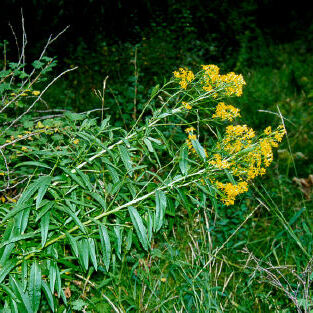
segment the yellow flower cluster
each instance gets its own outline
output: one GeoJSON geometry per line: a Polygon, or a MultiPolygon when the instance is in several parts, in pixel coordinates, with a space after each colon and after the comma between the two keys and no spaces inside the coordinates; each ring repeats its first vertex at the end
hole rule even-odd
{"type": "Polygon", "coordinates": [[[179,83],[182,89],[186,89],[189,82],[191,82],[195,77],[192,71],[189,70],[184,68],[179,68],[179,71],[174,71],[174,73],[173,73],[175,77],[176,78],[180,79],[180,81],[179,83]]]}
{"type": "Polygon", "coordinates": [[[226,169],[230,167],[232,165],[227,160],[223,159],[222,158],[220,154],[214,154],[214,159],[209,161],[208,163],[219,169],[226,169]]]}
{"type": "Polygon", "coordinates": [[[182,103],[185,109],[186,108],[188,110],[189,110],[193,107],[187,102],[185,102],[183,101],[182,103]]]}
{"type": "MultiPolygon", "coordinates": [[[[246,142],[246,145],[242,144],[240,148],[248,148],[249,151],[242,155],[240,155],[236,163],[231,169],[233,175],[237,176],[248,181],[253,179],[257,176],[265,174],[266,170],[265,168],[270,166],[270,165],[273,160],[273,152],[272,148],[278,146],[278,144],[282,139],[285,133],[285,130],[283,126],[279,126],[277,130],[273,133],[270,127],[266,128],[264,133],[268,136],[260,139],[257,143],[253,144],[246,142]]],[[[231,150],[230,153],[234,153],[231,150]]]]}
{"type": "Polygon", "coordinates": [[[239,117],[240,117],[240,110],[231,105],[227,105],[223,102],[221,102],[217,104],[216,110],[212,117],[215,118],[219,118],[223,120],[227,120],[232,121],[234,118],[239,117]]]}
{"type": "Polygon", "coordinates": [[[245,192],[248,191],[248,186],[247,182],[243,181],[244,182],[240,182],[237,184],[225,183],[225,184],[220,182],[216,182],[216,185],[218,189],[222,190],[225,196],[225,197],[222,198],[223,203],[227,205],[233,205],[236,198],[236,196],[245,192]]]}
{"type": "Polygon", "coordinates": [[[244,79],[242,75],[238,75],[233,72],[231,72],[225,75],[221,75],[221,81],[227,84],[228,85],[230,85],[225,88],[226,92],[226,95],[229,96],[235,95],[239,98],[242,94],[242,89],[245,84],[246,84],[244,79]]]}
{"type": "MultiPolygon", "coordinates": [[[[248,191],[248,183],[257,176],[264,175],[273,160],[273,148],[278,146],[285,134],[285,130],[283,126],[278,127],[274,132],[270,126],[265,129],[263,134],[257,140],[254,130],[246,125],[228,125],[225,130],[224,137],[217,142],[214,146],[214,154],[208,158],[208,154],[198,141],[194,126],[190,127],[185,130],[187,134],[186,143],[190,153],[200,157],[201,163],[203,162],[208,169],[208,178],[213,186],[218,190],[222,200],[225,205],[232,205],[238,195],[248,191]],[[229,174],[235,179],[229,182],[229,174]]],[[[179,97],[177,103],[187,110],[191,110],[195,106],[200,109],[199,112],[208,112],[213,119],[218,119],[232,122],[235,118],[240,117],[240,110],[237,108],[224,102],[219,102],[213,113],[207,104],[212,102],[207,100],[232,96],[241,96],[243,87],[246,84],[242,75],[238,75],[233,72],[228,73],[224,75],[220,73],[219,66],[212,65],[202,65],[202,70],[195,75],[186,68],[179,68],[179,70],[174,72],[174,76],[179,83],[181,88],[185,89],[189,88],[188,94],[183,92],[185,101],[180,102],[179,97]]],[[[199,117],[199,126],[202,126],[202,121],[199,117]]]]}
{"type": "Polygon", "coordinates": [[[227,157],[223,159],[220,153],[214,154],[213,159],[207,162],[218,169],[226,169],[234,176],[239,178],[239,182],[237,185],[229,183],[224,184],[216,180],[212,183],[223,193],[222,200],[225,205],[232,205],[237,195],[238,195],[248,190],[248,182],[258,176],[266,174],[266,168],[269,167],[273,159],[273,147],[277,147],[279,142],[281,141],[285,133],[285,130],[283,126],[279,126],[276,131],[272,131],[271,127],[267,127],[264,131],[265,137],[260,139],[252,144],[252,138],[256,136],[253,130],[245,125],[231,125],[226,128],[226,135],[218,146],[227,157]]]}
{"type": "Polygon", "coordinates": [[[231,154],[239,152],[241,150],[251,144],[251,140],[254,136],[255,138],[255,133],[252,128],[248,128],[247,125],[229,125],[226,129],[226,135],[222,142],[223,145],[225,150],[231,154]]]}
{"type": "MultiPolygon", "coordinates": [[[[197,154],[197,152],[193,145],[192,141],[197,140],[197,136],[194,133],[195,129],[194,127],[190,127],[190,128],[185,129],[185,131],[188,135],[188,139],[187,137],[186,142],[188,148],[192,153],[197,154]]],[[[205,157],[209,157],[208,156],[206,149],[202,149],[204,150],[205,157]]]]}
{"type": "Polygon", "coordinates": [[[208,92],[214,89],[224,89],[226,96],[230,96],[234,95],[238,96],[238,97],[242,95],[242,87],[246,84],[242,75],[238,75],[233,72],[228,73],[225,75],[219,75],[219,68],[215,65],[202,65],[204,72],[204,84],[203,89],[208,92]]]}
{"type": "MultiPolygon", "coordinates": [[[[32,96],[33,95],[36,96],[38,96],[40,93],[40,91],[36,90],[32,91],[32,93],[30,89],[27,89],[25,90],[21,93],[18,95],[23,96],[27,96],[28,94],[26,93],[31,92],[32,96]]],[[[9,94],[12,96],[16,96],[17,94],[13,92],[14,93],[9,94]]]]}
{"type": "Polygon", "coordinates": [[[196,140],[196,135],[192,133],[196,130],[195,129],[194,127],[190,127],[190,128],[185,129],[185,132],[188,134],[188,138],[186,139],[186,143],[188,147],[188,148],[192,153],[196,153],[196,151],[193,146],[192,141],[192,140],[196,140]]]}

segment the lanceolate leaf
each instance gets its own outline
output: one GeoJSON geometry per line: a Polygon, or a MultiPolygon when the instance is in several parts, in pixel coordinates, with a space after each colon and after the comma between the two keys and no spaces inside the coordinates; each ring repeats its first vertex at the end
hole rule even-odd
{"type": "Polygon", "coordinates": [[[60,297],[62,289],[61,288],[61,278],[59,269],[57,265],[55,266],[56,270],[56,283],[55,287],[58,294],[58,297],[60,297]]]}
{"type": "Polygon", "coordinates": [[[33,313],[33,312],[28,294],[23,292],[23,290],[21,284],[11,276],[10,277],[10,285],[13,291],[16,295],[23,305],[24,310],[26,310],[25,312],[29,313],[33,313]]]}
{"type": "Polygon", "coordinates": [[[0,260],[0,267],[4,265],[9,258],[11,253],[15,246],[15,244],[13,243],[9,243],[11,244],[6,245],[3,250],[3,252],[4,253],[0,254],[1,259],[0,260]]]}
{"type": "Polygon", "coordinates": [[[163,224],[164,220],[166,206],[167,204],[166,195],[163,191],[159,190],[157,190],[155,194],[156,208],[154,222],[154,230],[155,232],[159,231],[163,224]]]}
{"type": "Polygon", "coordinates": [[[132,176],[132,174],[133,172],[131,159],[128,151],[126,147],[122,145],[118,147],[120,148],[119,149],[122,160],[130,176],[132,176]]]}
{"type": "Polygon", "coordinates": [[[85,227],[79,219],[71,209],[63,205],[56,205],[56,208],[66,213],[71,216],[74,221],[77,225],[82,231],[82,232],[86,233],[86,231],[85,227]]]}
{"type": "Polygon", "coordinates": [[[107,270],[108,271],[110,263],[111,255],[111,247],[110,240],[107,229],[105,225],[101,225],[100,227],[99,225],[99,232],[101,243],[101,248],[103,255],[103,260],[107,270]]]}
{"type": "Polygon", "coordinates": [[[115,225],[114,230],[116,237],[117,241],[116,239],[116,252],[119,259],[121,259],[121,252],[122,240],[122,236],[121,227],[120,226],[116,226],[115,225]]]}
{"type": "Polygon", "coordinates": [[[15,217],[16,223],[15,225],[17,230],[18,230],[22,235],[27,227],[30,211],[30,207],[26,208],[24,210],[17,214],[16,219],[15,217]]]}
{"type": "Polygon", "coordinates": [[[49,268],[49,279],[50,289],[53,294],[54,291],[56,279],[57,267],[57,266],[55,261],[50,261],[49,268]]]}
{"type": "Polygon", "coordinates": [[[183,147],[180,152],[180,157],[179,164],[181,171],[183,175],[186,175],[188,171],[188,152],[187,147],[183,146],[183,147]]]}
{"type": "Polygon", "coordinates": [[[12,260],[8,260],[4,266],[0,268],[0,283],[4,282],[3,281],[10,272],[15,266],[16,264],[16,260],[14,259],[12,260]]]}
{"type": "Polygon", "coordinates": [[[40,206],[40,204],[48,188],[50,183],[51,183],[51,177],[47,176],[50,178],[48,179],[47,179],[43,182],[38,191],[38,194],[36,200],[36,208],[37,210],[40,206]]]}
{"type": "Polygon", "coordinates": [[[145,250],[148,251],[148,246],[149,246],[147,234],[147,231],[140,216],[138,212],[135,208],[130,206],[128,209],[129,213],[135,229],[137,233],[138,238],[142,245],[145,250]]]}
{"type": "Polygon", "coordinates": [[[30,199],[33,194],[42,186],[45,185],[49,185],[51,181],[51,177],[49,176],[44,176],[39,178],[24,191],[22,195],[18,201],[16,205],[16,207],[19,207],[23,205],[26,201],[30,199]]]}
{"type": "Polygon", "coordinates": [[[88,238],[88,246],[90,257],[91,260],[96,271],[97,271],[97,267],[98,267],[96,255],[95,243],[93,239],[92,238],[88,238]]]}
{"type": "Polygon", "coordinates": [[[36,260],[32,265],[30,273],[29,292],[29,294],[33,310],[33,312],[37,312],[39,308],[41,295],[41,269],[38,264],[36,260]]]}
{"type": "Polygon", "coordinates": [[[51,290],[50,290],[48,285],[43,279],[42,282],[42,288],[46,296],[47,301],[52,311],[53,313],[54,311],[54,305],[53,296],[51,290]]]}
{"type": "Polygon", "coordinates": [[[196,152],[202,159],[203,160],[207,159],[206,158],[206,154],[204,149],[197,139],[193,140],[191,140],[193,147],[196,151],[196,152]]]}
{"type": "Polygon", "coordinates": [[[45,244],[47,239],[49,227],[50,216],[50,212],[49,211],[43,215],[40,222],[41,230],[41,245],[43,248],[45,244]]]}
{"type": "Polygon", "coordinates": [[[87,239],[84,238],[77,242],[79,257],[78,255],[81,264],[84,269],[86,270],[88,269],[89,261],[89,252],[88,243],[87,239]]]}
{"type": "Polygon", "coordinates": [[[85,185],[88,189],[91,192],[93,188],[90,181],[88,176],[80,170],[78,169],[76,169],[77,173],[79,174],[83,181],[85,185]]]}
{"type": "Polygon", "coordinates": [[[66,233],[66,237],[67,237],[73,252],[74,253],[77,258],[78,256],[78,249],[76,239],[73,237],[68,233],[66,233]]]}

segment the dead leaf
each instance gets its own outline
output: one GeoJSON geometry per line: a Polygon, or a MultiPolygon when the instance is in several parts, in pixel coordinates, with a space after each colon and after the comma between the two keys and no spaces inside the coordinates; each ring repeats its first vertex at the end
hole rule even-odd
{"type": "Polygon", "coordinates": [[[313,176],[312,174],[307,177],[309,178],[300,178],[294,177],[292,181],[297,184],[300,188],[300,189],[303,193],[306,199],[310,199],[311,195],[313,192],[313,176]]]}
{"type": "Polygon", "coordinates": [[[66,298],[70,298],[71,296],[71,291],[69,286],[65,288],[64,293],[66,298]]]}

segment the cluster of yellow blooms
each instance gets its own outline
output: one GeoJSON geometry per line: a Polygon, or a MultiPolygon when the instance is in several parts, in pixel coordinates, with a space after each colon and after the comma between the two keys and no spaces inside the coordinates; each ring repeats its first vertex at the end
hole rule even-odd
{"type": "Polygon", "coordinates": [[[210,164],[219,169],[226,169],[228,168],[233,164],[229,162],[225,159],[222,159],[222,156],[219,154],[214,154],[213,157],[213,159],[208,162],[210,164]]]}
{"type": "MultiPolygon", "coordinates": [[[[216,170],[214,176],[208,178],[211,182],[220,192],[222,202],[226,205],[232,205],[238,195],[248,191],[248,183],[257,176],[265,174],[267,168],[273,160],[273,152],[272,148],[277,147],[286,132],[283,126],[280,126],[273,132],[270,126],[265,129],[263,134],[259,139],[255,139],[256,135],[253,129],[245,125],[228,125],[225,130],[225,135],[216,145],[216,152],[205,162],[216,170]],[[223,183],[216,178],[225,176],[225,171],[237,178],[237,182],[229,182],[223,183]]],[[[174,72],[174,76],[180,79],[179,83],[182,89],[186,89],[189,82],[194,81],[193,86],[197,86],[200,82],[200,88],[195,89],[197,94],[212,91],[212,93],[204,93],[203,95],[214,99],[218,96],[242,96],[242,89],[245,84],[243,77],[232,72],[225,75],[219,73],[220,69],[215,65],[202,65],[203,70],[195,76],[191,71],[181,68],[176,72],[174,72]]],[[[231,105],[228,105],[223,102],[219,102],[211,118],[232,121],[237,117],[240,117],[240,110],[231,105]]],[[[186,143],[191,153],[195,154],[199,153],[195,144],[197,137],[195,133],[195,128],[189,127],[185,131],[188,135],[186,143]]],[[[182,101],[184,109],[191,110],[192,106],[187,102],[182,101]]],[[[208,156],[206,150],[204,150],[207,159],[208,156]]]]}
{"type": "MultiPolygon", "coordinates": [[[[207,92],[214,91],[212,95],[215,99],[218,94],[229,96],[238,96],[238,97],[242,95],[242,87],[246,84],[244,80],[242,74],[238,75],[233,72],[228,73],[224,75],[220,74],[220,70],[218,66],[210,64],[212,65],[202,65],[203,70],[198,77],[203,90],[207,92]]],[[[179,83],[182,89],[186,89],[189,83],[195,79],[195,76],[192,71],[191,71],[186,68],[179,68],[179,70],[173,73],[175,78],[179,79],[179,83]]]]}
{"type": "Polygon", "coordinates": [[[226,96],[230,96],[234,95],[238,96],[238,97],[242,95],[242,87],[246,84],[244,80],[242,75],[236,75],[235,73],[231,72],[224,75],[219,74],[220,69],[215,65],[203,65],[202,67],[204,71],[203,82],[204,85],[203,88],[206,91],[216,90],[219,91],[224,91],[226,96]]]}
{"type": "Polygon", "coordinates": [[[226,127],[226,135],[222,142],[222,143],[224,150],[232,154],[238,152],[244,148],[251,144],[251,140],[254,136],[255,138],[255,133],[252,128],[248,128],[247,125],[230,125],[226,127]]]}
{"type": "MultiPolygon", "coordinates": [[[[37,96],[40,94],[40,91],[35,90],[33,91],[29,90],[31,89],[27,89],[25,90],[20,94],[18,95],[23,96],[28,96],[28,94],[26,93],[31,92],[32,95],[37,96]]],[[[14,93],[9,94],[12,96],[16,96],[17,94],[13,92],[14,93]]]]}
{"type": "Polygon", "coordinates": [[[188,135],[188,138],[186,139],[186,143],[188,147],[188,148],[191,152],[196,153],[196,151],[193,146],[192,141],[192,140],[196,140],[196,136],[193,132],[195,131],[195,128],[194,127],[190,127],[185,130],[185,131],[188,135]]]}
{"type": "Polygon", "coordinates": [[[189,82],[191,82],[195,77],[192,71],[183,68],[179,68],[179,71],[175,71],[174,74],[175,77],[180,79],[179,85],[180,83],[181,88],[186,89],[189,82]]]}
{"type": "Polygon", "coordinates": [[[226,197],[221,200],[227,205],[233,205],[235,200],[238,195],[248,191],[248,186],[247,182],[243,181],[236,184],[226,183],[224,184],[220,182],[216,182],[216,184],[217,188],[223,191],[226,197]]]}
{"type": "Polygon", "coordinates": [[[192,109],[192,107],[188,102],[184,102],[184,100],[182,103],[185,109],[186,108],[188,110],[192,109]]]}
{"type": "Polygon", "coordinates": [[[212,117],[215,118],[219,118],[223,120],[227,120],[232,121],[234,118],[239,117],[240,117],[240,110],[231,105],[227,105],[223,102],[218,103],[218,104],[216,108],[216,112],[214,113],[212,117]]]}

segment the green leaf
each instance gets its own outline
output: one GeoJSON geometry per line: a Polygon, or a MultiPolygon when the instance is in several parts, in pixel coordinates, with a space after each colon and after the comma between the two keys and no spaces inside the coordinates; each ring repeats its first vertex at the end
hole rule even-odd
{"type": "Polygon", "coordinates": [[[122,238],[121,227],[119,226],[114,226],[114,231],[117,239],[116,242],[116,252],[119,259],[121,259],[121,254],[122,238]]]}
{"type": "Polygon", "coordinates": [[[42,184],[39,189],[38,192],[38,194],[36,200],[36,208],[37,210],[40,206],[40,204],[48,188],[52,178],[50,176],[49,178],[51,179],[46,179],[42,184]]]}
{"type": "Polygon", "coordinates": [[[51,290],[50,290],[48,285],[43,279],[42,282],[42,288],[44,292],[48,303],[53,313],[55,311],[54,306],[53,296],[51,290]]]}
{"type": "Polygon", "coordinates": [[[76,239],[73,237],[68,233],[66,233],[66,236],[69,242],[73,252],[74,253],[77,258],[78,256],[78,249],[76,239]]]}
{"type": "Polygon", "coordinates": [[[38,215],[35,220],[35,224],[36,223],[48,212],[50,213],[50,210],[54,204],[54,203],[55,202],[51,201],[45,200],[47,201],[42,201],[45,202],[41,209],[39,214],[38,215]]]}
{"type": "Polygon", "coordinates": [[[107,205],[105,200],[104,198],[100,196],[99,191],[98,193],[94,192],[88,192],[89,195],[100,204],[103,210],[103,211],[107,211],[106,210],[107,205]]]}
{"type": "Polygon", "coordinates": [[[129,251],[132,245],[132,240],[133,230],[131,229],[130,228],[127,234],[126,241],[126,250],[129,251]]]}
{"type": "Polygon", "coordinates": [[[78,250],[79,254],[78,257],[82,266],[86,271],[88,270],[89,262],[89,255],[88,240],[85,238],[84,238],[77,242],[78,250]]]}
{"type": "Polygon", "coordinates": [[[91,184],[88,176],[80,170],[76,168],[75,171],[76,169],[76,171],[80,176],[85,184],[85,185],[88,189],[90,192],[94,189],[93,188],[91,184]]]}
{"type": "Polygon", "coordinates": [[[49,279],[50,289],[53,294],[54,291],[56,279],[57,267],[57,266],[55,261],[50,261],[49,270],[49,279]]]}
{"type": "Polygon", "coordinates": [[[186,175],[188,171],[188,150],[186,146],[183,146],[183,147],[180,151],[179,165],[182,173],[184,175],[186,175]]]}
{"type": "Polygon", "coordinates": [[[27,208],[26,208],[18,214],[17,215],[15,219],[16,223],[16,228],[22,235],[27,227],[30,211],[30,207],[29,207],[27,208]]]}
{"type": "Polygon", "coordinates": [[[5,265],[0,267],[0,283],[4,282],[3,281],[10,272],[16,265],[16,259],[10,259],[12,260],[8,260],[5,265]]]}
{"type": "Polygon", "coordinates": [[[22,270],[21,273],[21,277],[22,281],[23,291],[26,291],[27,286],[29,281],[28,272],[28,262],[27,260],[23,260],[22,264],[21,265],[22,270]]]}
{"type": "Polygon", "coordinates": [[[88,247],[90,258],[96,271],[97,271],[97,265],[98,267],[97,262],[95,246],[95,242],[92,238],[88,238],[88,247]]]}
{"type": "Polygon", "coordinates": [[[138,212],[134,207],[130,206],[129,208],[128,206],[128,210],[135,229],[137,233],[138,238],[142,245],[145,250],[148,251],[149,243],[148,245],[147,231],[144,225],[143,224],[142,218],[140,216],[138,212]]]}
{"type": "Polygon", "coordinates": [[[16,165],[15,168],[17,167],[26,166],[30,166],[41,167],[49,169],[51,169],[51,167],[43,163],[35,161],[25,161],[27,162],[23,162],[16,165]]]}
{"type": "Polygon", "coordinates": [[[47,239],[49,227],[50,217],[50,212],[48,211],[47,213],[43,215],[40,222],[41,230],[41,245],[43,248],[45,244],[47,239]]]}
{"type": "Polygon", "coordinates": [[[131,159],[128,151],[126,147],[122,145],[121,145],[117,148],[119,148],[120,154],[125,167],[130,176],[132,176],[133,171],[131,159]]]}
{"type": "Polygon", "coordinates": [[[117,172],[112,165],[108,164],[106,164],[106,166],[109,172],[114,184],[118,183],[120,179],[119,180],[119,176],[117,172]]]}
{"type": "Polygon", "coordinates": [[[197,154],[203,159],[201,160],[206,160],[206,154],[204,149],[201,144],[200,144],[198,140],[194,139],[191,140],[194,150],[195,149],[197,154]]]}
{"type": "Polygon", "coordinates": [[[51,180],[51,177],[49,176],[44,176],[39,178],[25,190],[24,191],[18,201],[16,205],[16,207],[20,207],[28,201],[31,197],[42,185],[46,185],[50,184],[51,180]]]}
{"type": "Polygon", "coordinates": [[[74,221],[81,230],[82,232],[86,233],[86,231],[85,227],[79,219],[72,210],[68,208],[63,205],[57,205],[56,208],[66,213],[71,216],[74,221]]]}
{"type": "Polygon", "coordinates": [[[61,278],[59,269],[57,265],[55,266],[56,272],[56,283],[55,287],[58,294],[58,297],[60,297],[62,289],[61,286],[61,278]]]}
{"type": "Polygon", "coordinates": [[[6,245],[3,250],[3,251],[2,255],[1,253],[0,266],[4,266],[4,265],[10,256],[13,249],[14,249],[15,245],[14,243],[9,243],[11,244],[6,245]]]}
{"type": "Polygon", "coordinates": [[[150,152],[154,152],[154,149],[151,142],[148,138],[144,138],[144,142],[146,145],[149,151],[150,152]]]}
{"type": "Polygon", "coordinates": [[[152,239],[153,229],[153,220],[150,210],[148,212],[147,231],[148,229],[148,239],[150,243],[152,239]]]}
{"type": "Polygon", "coordinates": [[[72,306],[73,310],[79,311],[82,312],[83,308],[87,305],[89,304],[87,303],[81,299],[79,299],[75,300],[73,303],[72,301],[72,306]]]}
{"type": "MultiPolygon", "coordinates": [[[[3,284],[0,285],[1,287],[10,297],[12,299],[16,302],[20,302],[16,296],[16,295],[12,290],[12,289],[7,286],[3,284]]],[[[4,313],[7,311],[1,311],[4,313]]]]}
{"type": "Polygon", "coordinates": [[[155,194],[156,209],[155,213],[154,224],[154,230],[155,232],[159,231],[163,224],[164,220],[165,212],[167,204],[166,195],[163,191],[159,190],[157,190],[155,194]]]}
{"type": "Polygon", "coordinates": [[[13,237],[8,240],[3,242],[0,244],[0,248],[1,248],[12,243],[13,242],[17,242],[28,238],[32,238],[32,237],[36,236],[39,231],[35,231],[35,232],[28,233],[16,236],[13,237]]]}
{"type": "Polygon", "coordinates": [[[158,83],[152,90],[150,98],[151,96],[151,98],[155,97],[155,96],[159,90],[160,86],[158,83]]]}
{"type": "Polygon", "coordinates": [[[32,304],[33,312],[37,312],[39,308],[41,295],[41,269],[38,264],[36,260],[32,265],[30,273],[29,289],[29,293],[30,299],[32,304]]]}
{"type": "Polygon", "coordinates": [[[36,69],[40,69],[44,64],[44,63],[38,60],[35,60],[32,64],[32,66],[36,69]]]}
{"type": "Polygon", "coordinates": [[[85,119],[86,115],[85,117],[85,114],[80,114],[67,111],[64,115],[70,120],[72,121],[76,121],[85,119]]]}
{"type": "Polygon", "coordinates": [[[87,187],[79,177],[79,176],[76,175],[69,170],[65,168],[62,167],[62,170],[74,180],[72,181],[74,181],[80,186],[83,188],[86,188],[87,187]]]}
{"type": "Polygon", "coordinates": [[[12,276],[10,276],[9,282],[12,289],[16,295],[23,305],[23,308],[27,311],[23,311],[29,313],[33,313],[33,312],[28,294],[24,293],[21,284],[12,276]]]}
{"type": "Polygon", "coordinates": [[[110,262],[111,256],[111,245],[110,240],[107,229],[105,225],[99,225],[99,232],[101,243],[101,248],[103,255],[104,259],[103,259],[107,272],[109,269],[110,262]]]}

